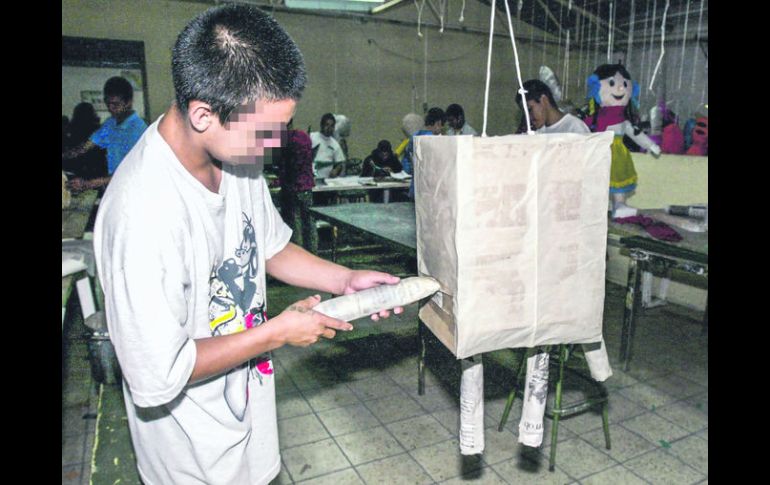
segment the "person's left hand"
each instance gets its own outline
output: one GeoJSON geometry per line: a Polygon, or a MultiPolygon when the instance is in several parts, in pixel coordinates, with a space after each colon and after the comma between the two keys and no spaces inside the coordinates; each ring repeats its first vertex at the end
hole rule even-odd
{"type": "MultiPolygon", "coordinates": [[[[396,284],[400,281],[399,277],[382,272],[365,270],[351,270],[350,275],[346,282],[343,294],[350,294],[359,291],[378,286],[382,284],[396,284]]],[[[383,309],[377,313],[371,315],[372,320],[377,321],[380,317],[387,318],[390,316],[390,309],[383,309]]],[[[403,312],[403,307],[396,307],[392,310],[394,314],[399,314],[403,312]]]]}
{"type": "Polygon", "coordinates": [[[67,188],[74,192],[78,192],[82,191],[86,189],[87,185],[85,180],[81,178],[75,178],[67,181],[67,188]]]}

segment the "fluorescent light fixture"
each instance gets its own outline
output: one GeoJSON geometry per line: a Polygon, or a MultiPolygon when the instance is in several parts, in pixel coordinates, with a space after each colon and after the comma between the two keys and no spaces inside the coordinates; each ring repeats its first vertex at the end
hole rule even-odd
{"type": "Polygon", "coordinates": [[[386,0],[285,0],[285,6],[288,8],[293,8],[309,10],[333,10],[342,11],[369,12],[374,8],[381,6],[386,0]]]}

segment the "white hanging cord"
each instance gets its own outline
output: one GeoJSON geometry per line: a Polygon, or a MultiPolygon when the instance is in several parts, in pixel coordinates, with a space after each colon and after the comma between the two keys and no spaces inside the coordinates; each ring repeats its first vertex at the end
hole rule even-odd
{"type": "Polygon", "coordinates": [[[612,63],[612,55],[613,33],[613,22],[614,6],[614,2],[610,0],[609,5],[608,28],[608,35],[607,58],[607,64],[612,63]]]}
{"type": "MultiPolygon", "coordinates": [[[[543,16],[543,22],[544,26],[543,31],[543,41],[542,60],[541,65],[546,65],[546,50],[547,42],[546,44],[547,24],[547,18],[545,10],[545,7],[542,8],[544,9],[543,16]]],[[[534,10],[534,6],[533,4],[533,8],[534,10]]]]}
{"type": "Polygon", "coordinates": [[[625,61],[625,65],[628,66],[631,64],[631,56],[635,23],[635,0],[631,0],[631,9],[629,23],[629,31],[627,41],[627,49],[625,61]]]}
{"type": "Polygon", "coordinates": [[[683,71],[685,59],[685,50],[687,31],[688,27],[689,7],[690,2],[688,0],[686,7],[686,11],[685,15],[683,33],[682,42],[681,59],[677,89],[681,90],[682,82],[683,71]]]}
{"type": "MultiPolygon", "coordinates": [[[[598,20],[595,24],[595,40],[594,45],[596,46],[594,50],[594,55],[593,64],[595,68],[598,64],[598,62],[599,48],[598,50],[599,42],[599,23],[598,20]]],[[[601,0],[598,0],[596,6],[596,18],[599,19],[601,18],[600,13],[600,8],[601,0]]]]}
{"type": "MultiPolygon", "coordinates": [[[[564,6],[560,3],[559,21],[558,28],[557,51],[557,59],[554,67],[555,71],[562,65],[561,59],[562,51],[561,53],[562,38],[563,10],[564,6]]],[[[560,79],[564,79],[564,74],[562,71],[560,79]]]]}
{"type": "Polygon", "coordinates": [[[486,81],[484,105],[483,120],[482,137],[486,137],[487,119],[488,107],[489,89],[490,81],[491,63],[494,27],[494,20],[496,7],[495,6],[495,1],[491,1],[490,29],[486,77],[486,81]]]}
{"type": "Polygon", "coordinates": [[[702,23],[703,9],[703,2],[705,1],[701,0],[700,6],[700,10],[696,38],[693,55],[693,65],[691,83],[691,91],[695,88],[696,70],[697,61],[699,56],[700,40],[701,27],[702,23]]]}
{"type": "MultiPolygon", "coordinates": [[[[514,56],[517,77],[519,82],[519,86],[518,93],[521,93],[524,108],[523,110],[525,115],[528,135],[535,135],[534,131],[532,131],[528,109],[526,109],[526,99],[525,95],[527,92],[524,88],[520,68],[519,59],[516,47],[513,30],[510,9],[506,0],[505,4],[508,23],[514,56]]],[[[486,124],[486,114],[485,116],[485,126],[486,124]]]]}
{"type": "MultiPolygon", "coordinates": [[[[564,86],[563,93],[563,99],[568,99],[568,94],[569,82],[570,78],[569,71],[570,43],[571,29],[567,29],[567,32],[565,46],[565,58],[563,70],[563,75],[562,79],[564,80],[563,85],[564,86]]],[[[568,16],[572,9],[572,0],[569,0],[568,5],[568,16]]]]}
{"type": "Polygon", "coordinates": [[[423,75],[424,91],[423,89],[424,94],[423,101],[424,108],[427,112],[428,95],[427,91],[428,81],[427,83],[428,74],[428,31],[427,31],[423,38],[424,42],[424,70],[423,75]]]}
{"type": "Polygon", "coordinates": [[[651,79],[652,73],[652,65],[653,61],[652,50],[654,41],[657,4],[657,0],[653,0],[653,13],[651,23],[651,31],[649,41],[649,47],[650,53],[648,58],[647,80],[651,79]]]}
{"type": "Polygon", "coordinates": [[[666,0],[666,2],[662,18],[661,25],[661,52],[653,72],[652,78],[650,82],[649,89],[651,91],[661,63],[665,53],[665,49],[664,45],[665,39],[665,26],[667,11],[669,7],[670,1],[666,0]]]}
{"type": "Polygon", "coordinates": [[[562,73],[563,71],[563,95],[562,99],[568,99],[568,91],[570,78],[569,75],[569,60],[570,38],[570,30],[568,29],[566,33],[565,52],[564,63],[562,73]]]}
{"type": "Polygon", "coordinates": [[[520,20],[521,16],[521,10],[523,6],[523,0],[519,0],[517,6],[517,19],[520,20]]]}
{"type": "Polygon", "coordinates": [[[534,41],[534,37],[535,27],[534,29],[535,21],[535,9],[534,0],[533,0],[531,21],[530,24],[530,43],[528,65],[531,73],[534,68],[533,63],[534,41]]]}
{"type": "Polygon", "coordinates": [[[446,0],[439,0],[439,11],[440,29],[440,33],[444,33],[444,17],[446,6],[446,0]]]}
{"type": "MultiPolygon", "coordinates": [[[[576,39],[580,49],[578,55],[578,60],[577,64],[579,70],[582,70],[584,56],[585,44],[585,29],[586,19],[585,15],[580,14],[579,19],[579,26],[577,31],[578,35],[576,39]]],[[[577,81],[577,86],[580,87],[582,86],[582,76],[578,76],[577,81]]],[[[585,10],[585,6],[586,0],[583,0],[583,13],[585,10]]]]}
{"type": "Polygon", "coordinates": [[[423,36],[420,30],[421,22],[421,16],[426,0],[422,0],[421,6],[418,2],[418,0],[414,0],[416,8],[417,8],[418,12],[417,27],[418,27],[417,31],[418,37],[422,37],[423,36]]]}
{"type": "Polygon", "coordinates": [[[462,0],[462,5],[459,20],[459,22],[463,22],[464,20],[464,15],[465,4],[465,0],[462,0]]]}

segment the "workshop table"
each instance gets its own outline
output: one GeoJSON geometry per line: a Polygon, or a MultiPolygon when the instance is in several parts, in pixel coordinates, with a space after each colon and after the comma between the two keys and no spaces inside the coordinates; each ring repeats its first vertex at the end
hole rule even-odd
{"type": "MultiPolygon", "coordinates": [[[[73,239],[83,239],[85,231],[95,206],[98,195],[98,190],[88,190],[72,195],[69,207],[62,209],[62,240],[73,239]]],[[[67,303],[77,280],[82,282],[82,278],[76,279],[80,272],[62,276],[62,330],[67,303]]]]}
{"type": "MultiPolygon", "coordinates": [[[[334,199],[335,204],[346,193],[363,191],[365,195],[365,202],[369,202],[369,193],[376,190],[383,190],[383,203],[389,203],[391,199],[392,190],[400,190],[407,191],[410,186],[410,179],[402,180],[388,179],[363,183],[357,182],[355,183],[329,184],[323,179],[316,179],[315,185],[311,191],[315,194],[330,194],[334,199]]],[[[280,187],[270,187],[271,196],[275,196],[280,192],[280,187]]]]}
{"type": "MultiPolygon", "coordinates": [[[[621,247],[628,251],[629,261],[624,313],[623,317],[619,358],[627,372],[632,355],[632,347],[636,326],[636,320],[640,309],[641,293],[640,283],[642,273],[648,271],[654,274],[666,273],[673,269],[704,277],[707,283],[708,269],[708,232],[693,232],[672,226],[683,238],[679,243],[654,239],[641,227],[635,224],[621,224],[610,220],[609,233],[619,235],[621,247]]],[[[639,214],[654,218],[665,211],[657,209],[655,210],[640,210],[639,214]]],[[[704,333],[708,330],[708,296],[702,325],[704,333]]]]}

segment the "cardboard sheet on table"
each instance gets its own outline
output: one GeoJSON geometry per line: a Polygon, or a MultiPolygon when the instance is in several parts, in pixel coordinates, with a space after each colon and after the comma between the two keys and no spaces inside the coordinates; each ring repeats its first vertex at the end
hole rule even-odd
{"type": "Polygon", "coordinates": [[[611,133],[585,134],[513,135],[497,137],[451,136],[415,138],[415,177],[418,274],[433,276],[443,287],[419,312],[424,322],[459,359],[493,350],[550,344],[598,342],[601,338],[604,291],[611,133]]]}

